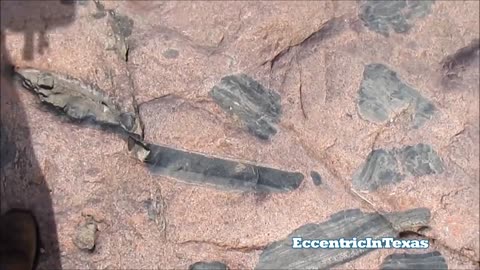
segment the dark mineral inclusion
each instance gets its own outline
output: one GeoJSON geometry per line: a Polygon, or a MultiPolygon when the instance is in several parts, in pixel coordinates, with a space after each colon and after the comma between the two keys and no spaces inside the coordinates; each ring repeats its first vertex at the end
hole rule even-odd
{"type": "Polygon", "coordinates": [[[424,144],[418,144],[411,146],[406,146],[400,149],[394,149],[390,150],[378,149],[371,152],[366,159],[365,163],[354,173],[352,182],[354,189],[361,190],[373,191],[382,186],[396,183],[404,179],[406,175],[417,177],[433,174],[438,174],[444,172],[444,165],[437,153],[430,145],[424,144]]]}
{"type": "Polygon", "coordinates": [[[188,270],[229,270],[229,268],[224,263],[216,261],[212,261],[214,262],[197,262],[189,266],[188,270]]]}
{"type": "Polygon", "coordinates": [[[222,109],[235,115],[241,119],[246,125],[250,133],[261,139],[268,139],[277,133],[276,125],[279,121],[281,110],[280,97],[276,92],[266,89],[260,84],[251,78],[244,74],[238,75],[230,75],[222,78],[220,83],[213,87],[209,94],[222,109]]]}
{"type": "Polygon", "coordinates": [[[405,33],[412,28],[414,20],[424,17],[431,12],[431,7],[434,1],[428,0],[404,0],[388,1],[368,0],[366,1],[361,1],[360,6],[360,12],[359,17],[369,29],[385,36],[388,37],[391,30],[397,33],[405,33]]]}
{"type": "Polygon", "coordinates": [[[311,175],[313,183],[314,183],[314,185],[318,186],[322,184],[322,178],[319,173],[315,171],[311,171],[310,175],[311,175]]]}
{"type": "Polygon", "coordinates": [[[269,245],[260,256],[259,262],[255,269],[327,269],[351,261],[376,249],[348,249],[344,248],[320,249],[311,248],[307,249],[292,248],[293,242],[293,238],[301,237],[303,239],[340,239],[351,240],[352,238],[363,239],[370,237],[374,239],[378,239],[384,237],[390,237],[394,238],[398,237],[400,232],[414,230],[428,224],[431,216],[429,208],[417,208],[407,211],[384,214],[374,213],[364,213],[358,209],[345,210],[335,214],[327,221],[319,224],[307,224],[302,226],[291,233],[286,239],[275,242],[269,245]]]}
{"type": "Polygon", "coordinates": [[[261,192],[285,192],[293,190],[299,187],[304,178],[303,174],[296,172],[290,172],[223,159],[203,155],[151,144],[143,144],[130,137],[129,146],[130,151],[138,158],[150,166],[151,172],[172,177],[179,180],[189,183],[205,185],[228,190],[237,190],[261,192]]]}
{"type": "Polygon", "coordinates": [[[358,93],[357,108],[360,115],[365,120],[376,123],[382,123],[391,119],[395,113],[399,113],[404,110],[410,107],[413,111],[411,123],[413,128],[418,128],[433,116],[435,109],[434,105],[426,99],[416,90],[407,85],[399,79],[396,73],[386,66],[382,64],[375,63],[366,65],[364,69],[363,78],[358,93]]]}
{"type": "Polygon", "coordinates": [[[427,253],[421,254],[395,253],[386,257],[383,262],[380,269],[383,270],[408,270],[412,269],[419,270],[447,270],[448,268],[445,260],[439,251],[427,253]]]}

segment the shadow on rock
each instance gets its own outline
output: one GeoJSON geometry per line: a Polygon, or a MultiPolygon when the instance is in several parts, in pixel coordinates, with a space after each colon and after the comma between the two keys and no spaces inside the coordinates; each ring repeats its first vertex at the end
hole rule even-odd
{"type": "Polygon", "coordinates": [[[40,269],[61,269],[59,246],[54,212],[51,197],[51,193],[38,161],[36,160],[26,113],[18,95],[13,79],[13,64],[7,48],[10,46],[7,33],[20,33],[24,34],[23,55],[23,60],[33,60],[36,54],[42,54],[48,46],[47,32],[51,29],[71,24],[75,18],[77,4],[73,1],[1,1],[1,60],[0,119],[0,211],[1,215],[0,220],[2,231],[0,235],[0,265],[6,264],[13,269],[29,269],[33,263],[40,269]],[[37,229],[40,234],[37,240],[37,229]]]}

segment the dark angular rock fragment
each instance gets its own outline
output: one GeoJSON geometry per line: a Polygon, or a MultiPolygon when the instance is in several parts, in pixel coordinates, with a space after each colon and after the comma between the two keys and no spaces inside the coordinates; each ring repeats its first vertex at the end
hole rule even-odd
{"type": "Polygon", "coordinates": [[[218,188],[262,192],[285,192],[293,190],[299,187],[304,177],[301,173],[295,172],[290,172],[228,160],[203,155],[151,144],[145,144],[130,137],[129,144],[129,148],[132,154],[150,166],[151,172],[172,177],[190,183],[214,186],[218,188]]]}
{"type": "Polygon", "coordinates": [[[431,146],[426,144],[416,144],[418,145],[404,147],[400,152],[400,159],[403,166],[406,171],[410,174],[414,176],[421,176],[433,174],[438,174],[444,172],[444,167],[442,162],[435,150],[433,150],[431,146]]]}
{"type": "Polygon", "coordinates": [[[400,172],[397,160],[395,158],[394,154],[388,151],[382,149],[378,149],[371,152],[366,160],[367,160],[363,167],[359,170],[356,173],[353,177],[353,186],[357,189],[373,191],[382,186],[398,182],[404,179],[404,177],[400,172]]]}
{"type": "Polygon", "coordinates": [[[276,92],[266,89],[260,84],[251,78],[244,74],[227,76],[221,79],[221,82],[210,91],[210,95],[219,106],[226,111],[235,115],[241,119],[246,125],[250,133],[261,139],[268,139],[277,133],[276,123],[278,124],[281,113],[280,97],[276,92]]]}
{"type": "Polygon", "coordinates": [[[83,121],[89,121],[94,124],[119,128],[130,133],[134,133],[139,127],[140,123],[134,112],[130,112],[122,111],[121,106],[115,103],[104,93],[98,88],[71,77],[50,72],[27,68],[25,69],[16,69],[16,74],[25,88],[37,94],[41,102],[47,104],[64,113],[74,120],[83,121]]]}
{"type": "Polygon", "coordinates": [[[322,178],[319,173],[315,171],[311,171],[311,174],[310,172],[312,179],[313,183],[317,186],[321,185],[322,183],[322,178]]]}
{"type": "Polygon", "coordinates": [[[255,269],[327,269],[351,261],[376,249],[356,248],[351,249],[343,248],[292,248],[294,243],[293,238],[299,237],[303,239],[314,240],[340,239],[351,240],[353,237],[359,240],[371,237],[375,240],[384,237],[398,238],[400,231],[413,230],[419,227],[428,225],[431,216],[430,210],[425,208],[418,208],[403,212],[388,213],[383,215],[378,213],[364,213],[358,209],[352,209],[339,212],[331,216],[330,220],[319,224],[307,224],[293,231],[286,239],[275,242],[269,245],[260,256],[259,262],[255,269]]]}
{"type": "Polygon", "coordinates": [[[412,28],[414,21],[418,18],[423,18],[431,12],[431,7],[434,1],[428,0],[407,0],[389,1],[368,0],[360,2],[360,12],[359,17],[369,29],[383,35],[387,38],[392,30],[397,33],[405,33],[412,28]]]}
{"type": "Polygon", "coordinates": [[[354,173],[352,180],[353,187],[358,190],[362,190],[373,191],[382,186],[396,183],[404,179],[407,174],[411,176],[419,177],[431,174],[441,174],[444,170],[444,166],[442,161],[436,152],[430,145],[424,144],[418,144],[411,146],[406,146],[400,149],[395,149],[389,150],[379,149],[372,151],[366,159],[365,163],[354,173]]]}
{"type": "Polygon", "coordinates": [[[380,268],[382,270],[408,270],[412,269],[419,270],[447,270],[448,266],[445,260],[439,251],[427,253],[421,254],[395,253],[386,257],[380,268]]]}
{"type": "Polygon", "coordinates": [[[228,266],[221,262],[215,261],[211,262],[197,262],[189,266],[188,270],[229,270],[228,266]]]}
{"type": "Polygon", "coordinates": [[[410,87],[400,80],[395,72],[383,64],[374,63],[366,65],[364,70],[363,77],[358,93],[357,108],[360,115],[365,120],[376,123],[383,123],[391,119],[395,115],[411,106],[413,112],[411,124],[413,128],[418,128],[424,124],[427,120],[431,119],[435,111],[434,105],[429,101],[420,95],[418,91],[410,87]]]}

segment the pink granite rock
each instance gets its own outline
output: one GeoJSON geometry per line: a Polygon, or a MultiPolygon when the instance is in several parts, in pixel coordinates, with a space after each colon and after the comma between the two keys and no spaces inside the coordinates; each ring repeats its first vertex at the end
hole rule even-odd
{"type": "MultiPolygon", "coordinates": [[[[79,126],[56,115],[40,104],[38,98],[7,77],[2,77],[1,101],[2,125],[12,145],[2,168],[2,210],[17,204],[25,205],[39,215],[45,244],[38,268],[139,268],[184,269],[198,261],[221,261],[231,269],[254,269],[261,253],[270,243],[283,239],[297,228],[309,223],[321,223],[333,214],[347,209],[358,208],[365,212],[399,212],[414,208],[427,208],[431,211],[430,229],[419,233],[433,242],[428,252],[440,251],[450,269],[475,269],[480,259],[479,226],[479,93],[478,48],[480,7],[477,1],[458,3],[439,1],[424,9],[420,6],[375,7],[369,22],[361,14],[366,2],[330,1],[308,2],[181,2],[135,1],[88,1],[23,3],[17,7],[2,0],[2,62],[65,74],[96,85],[139,119],[145,142],[303,174],[306,178],[297,189],[282,194],[260,194],[189,185],[173,177],[153,175],[143,163],[129,155],[126,138],[92,127],[79,126]],[[282,113],[275,127],[277,132],[266,141],[249,134],[241,117],[226,113],[208,94],[225,77],[233,74],[245,74],[263,86],[278,92],[282,113]],[[376,62],[391,68],[404,84],[414,89],[437,110],[417,128],[412,128],[412,116],[416,108],[414,102],[395,107],[384,122],[367,121],[358,110],[358,99],[365,67],[376,62]],[[443,162],[443,172],[412,176],[368,192],[354,187],[351,179],[374,149],[400,149],[418,144],[429,145],[443,162]],[[72,240],[85,215],[97,217],[98,236],[93,253],[81,252],[72,240]],[[392,23],[389,9],[406,16],[407,27],[392,23]],[[321,176],[321,185],[316,186],[309,175],[312,170],[321,176]],[[472,61],[457,57],[464,47],[472,61]],[[39,42],[44,44],[42,53],[32,47],[39,42]],[[386,25],[388,37],[377,31],[386,25]],[[40,41],[31,33],[41,33],[40,41]]],[[[379,250],[341,265],[337,269],[378,269],[388,254],[401,251],[379,250]]]]}

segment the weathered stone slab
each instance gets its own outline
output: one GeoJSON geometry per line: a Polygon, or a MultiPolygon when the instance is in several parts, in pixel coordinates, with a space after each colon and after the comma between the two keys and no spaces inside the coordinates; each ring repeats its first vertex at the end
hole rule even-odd
{"type": "Polygon", "coordinates": [[[134,112],[123,111],[121,104],[117,104],[109,97],[99,89],[82,81],[65,75],[28,68],[16,70],[16,74],[20,79],[23,86],[27,89],[37,94],[42,103],[50,105],[69,116],[71,119],[81,121],[90,121],[94,123],[106,126],[119,127],[128,132],[135,132],[139,127],[139,122],[134,112]]]}
{"type": "Polygon", "coordinates": [[[216,261],[212,262],[197,262],[189,266],[188,270],[228,270],[229,268],[224,263],[216,261]]]}
{"type": "Polygon", "coordinates": [[[358,209],[352,209],[339,212],[331,216],[328,221],[318,224],[307,224],[297,229],[289,235],[286,239],[275,242],[269,245],[260,256],[260,260],[255,269],[327,269],[347,262],[373,251],[374,249],[351,248],[353,249],[341,248],[319,249],[312,248],[298,249],[292,248],[293,242],[293,238],[300,237],[303,239],[319,240],[338,239],[342,238],[348,240],[355,238],[359,240],[369,237],[373,238],[373,240],[384,237],[390,237],[394,238],[398,237],[399,232],[406,230],[415,230],[416,227],[427,225],[430,219],[430,210],[425,208],[418,208],[407,211],[391,213],[382,215],[377,213],[364,213],[358,209]]]}
{"type": "Polygon", "coordinates": [[[411,269],[420,270],[429,270],[433,269],[438,270],[447,270],[448,268],[446,261],[439,251],[432,252],[423,254],[395,253],[386,257],[380,268],[382,270],[407,270],[411,269]]]}
{"type": "Polygon", "coordinates": [[[364,70],[363,77],[358,93],[357,108],[361,117],[365,120],[376,123],[383,123],[389,121],[396,114],[411,107],[412,115],[412,119],[411,123],[413,128],[418,128],[433,116],[435,109],[434,105],[426,99],[417,91],[400,80],[395,72],[388,67],[382,64],[375,63],[366,65],[364,70]]]}
{"type": "Polygon", "coordinates": [[[276,169],[223,159],[203,155],[151,144],[144,144],[131,138],[129,139],[129,148],[134,155],[148,165],[153,173],[169,176],[188,183],[198,184],[217,187],[218,188],[250,191],[269,192],[285,192],[293,190],[299,187],[304,177],[301,173],[295,172],[289,172],[276,169]]]}
{"type": "Polygon", "coordinates": [[[210,93],[210,95],[221,108],[240,118],[246,125],[250,133],[261,139],[268,139],[277,133],[276,125],[279,121],[281,110],[280,97],[276,92],[266,89],[256,81],[244,74],[238,75],[230,75],[222,78],[220,83],[214,86],[210,93]]]}
{"type": "Polygon", "coordinates": [[[424,144],[416,144],[418,145],[408,146],[398,149],[395,148],[391,150],[379,149],[372,151],[367,157],[365,162],[354,174],[352,180],[352,184],[355,189],[373,191],[383,186],[397,183],[403,180],[407,175],[417,177],[433,174],[441,174],[444,170],[444,166],[442,161],[436,152],[430,145],[424,144]]]}
{"type": "Polygon", "coordinates": [[[412,28],[416,19],[424,17],[431,12],[431,7],[434,1],[428,0],[423,0],[417,1],[413,0],[387,1],[382,1],[368,0],[366,1],[362,1],[360,5],[360,12],[359,17],[371,31],[374,31],[387,37],[388,37],[392,30],[397,33],[405,33],[412,28]]]}

